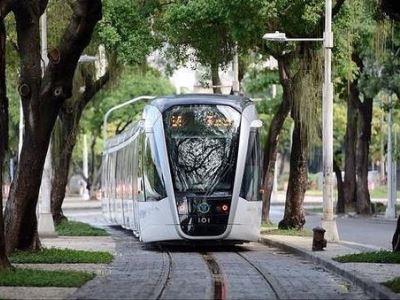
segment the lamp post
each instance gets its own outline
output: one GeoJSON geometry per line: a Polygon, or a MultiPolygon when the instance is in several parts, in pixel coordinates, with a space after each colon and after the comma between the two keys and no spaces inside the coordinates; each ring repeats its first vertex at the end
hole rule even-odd
{"type": "Polygon", "coordinates": [[[326,237],[329,242],[339,242],[339,237],[336,222],[333,211],[333,90],[331,66],[332,62],[333,35],[332,30],[332,0],[326,0],[325,5],[325,30],[323,38],[287,38],[285,33],[278,32],[264,34],[263,39],[271,41],[282,42],[311,41],[318,41],[323,42],[324,48],[324,73],[323,96],[323,213],[322,226],[326,231],[326,237]]]}
{"type": "MultiPolygon", "coordinates": [[[[88,153],[87,136],[85,133],[83,136],[82,158],[82,167],[84,179],[86,184],[84,187],[82,196],[83,200],[90,200],[90,196],[89,191],[87,187],[87,183],[89,175],[88,160],[88,153]]],[[[84,54],[85,55],[81,55],[78,61],[79,64],[85,63],[89,63],[97,61],[97,57],[84,54]]]]}
{"type": "Polygon", "coordinates": [[[396,216],[396,211],[395,206],[397,198],[396,187],[396,171],[394,163],[393,154],[393,131],[392,108],[392,99],[389,95],[389,101],[388,124],[388,130],[387,153],[387,171],[388,177],[387,175],[388,198],[387,207],[385,213],[385,217],[389,219],[394,219],[396,216]]]}
{"type": "MultiPolygon", "coordinates": [[[[41,186],[40,185],[39,199],[38,212],[39,210],[38,223],[38,232],[41,237],[56,237],[57,235],[54,224],[51,212],[51,190],[52,168],[51,141],[50,141],[48,149],[43,170],[41,186]]],[[[40,25],[41,47],[42,69],[42,75],[43,75],[48,64],[47,49],[47,15],[46,10],[40,18],[40,25]]]]}

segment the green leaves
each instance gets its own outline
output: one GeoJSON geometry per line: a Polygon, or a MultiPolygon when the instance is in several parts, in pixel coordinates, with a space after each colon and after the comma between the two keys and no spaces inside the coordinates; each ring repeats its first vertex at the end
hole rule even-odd
{"type": "Polygon", "coordinates": [[[262,15],[263,9],[263,0],[194,0],[190,1],[178,0],[166,6],[163,12],[157,17],[157,28],[168,42],[171,47],[170,52],[178,62],[185,63],[192,59],[188,53],[188,49],[193,49],[195,61],[207,66],[216,65],[223,67],[232,61],[237,43],[242,51],[246,51],[261,41],[262,33],[262,26],[264,19],[262,15]]]}
{"type": "Polygon", "coordinates": [[[99,24],[97,31],[97,37],[106,48],[109,53],[117,57],[118,62],[131,65],[136,64],[142,64],[146,61],[146,56],[159,45],[155,35],[153,34],[151,26],[151,19],[146,16],[142,11],[139,1],[135,0],[105,0],[103,3],[103,19],[99,24]]]}

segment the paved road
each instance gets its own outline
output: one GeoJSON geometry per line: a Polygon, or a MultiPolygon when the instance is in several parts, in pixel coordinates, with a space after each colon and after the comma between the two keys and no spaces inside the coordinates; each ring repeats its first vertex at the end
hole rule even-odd
{"type": "MultiPolygon", "coordinates": [[[[243,246],[231,247],[210,247],[202,246],[190,247],[181,245],[175,246],[147,246],[135,239],[130,232],[113,227],[108,227],[116,242],[117,254],[114,262],[110,265],[106,276],[98,277],[81,288],[71,297],[75,299],[90,299],[94,298],[111,299],[137,298],[144,299],[297,299],[301,298],[314,299],[364,299],[368,298],[362,291],[342,278],[327,271],[310,262],[288,253],[256,243],[247,244],[243,246]]],[[[99,225],[103,222],[97,210],[67,212],[67,215],[72,216],[77,219],[99,225]]]]}
{"type": "MultiPolygon", "coordinates": [[[[368,217],[339,217],[337,219],[338,229],[341,240],[363,244],[381,248],[391,249],[391,242],[396,226],[396,222],[380,218],[368,217]]],[[[270,214],[272,222],[277,224],[282,219],[284,212],[284,206],[271,206],[271,210],[270,214]]],[[[322,215],[318,214],[306,215],[306,222],[305,227],[311,229],[321,224],[321,219],[322,215]]]]}

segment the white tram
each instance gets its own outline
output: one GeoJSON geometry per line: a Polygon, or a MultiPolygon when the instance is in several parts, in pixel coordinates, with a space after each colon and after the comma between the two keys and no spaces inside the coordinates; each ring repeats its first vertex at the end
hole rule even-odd
{"type": "Polygon", "coordinates": [[[157,98],[145,106],[141,120],[122,133],[106,141],[103,157],[102,184],[102,207],[104,215],[110,222],[131,230],[144,242],[184,240],[224,240],[232,242],[243,242],[258,240],[260,230],[262,205],[261,198],[261,155],[259,143],[258,128],[262,126],[257,117],[254,103],[250,99],[237,96],[203,95],[181,95],[157,98]]]}

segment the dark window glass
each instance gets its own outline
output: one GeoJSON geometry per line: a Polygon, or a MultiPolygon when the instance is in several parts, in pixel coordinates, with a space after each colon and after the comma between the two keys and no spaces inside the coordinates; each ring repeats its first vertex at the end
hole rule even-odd
{"type": "Polygon", "coordinates": [[[163,179],[162,178],[162,174],[159,162],[155,155],[156,149],[151,147],[149,137],[146,137],[145,147],[144,152],[143,166],[144,172],[143,180],[145,193],[145,197],[146,201],[153,201],[160,200],[166,197],[166,193],[163,179]]]}
{"type": "Polygon", "coordinates": [[[240,122],[241,114],[229,106],[219,105],[186,105],[184,106],[175,106],[164,113],[164,124],[166,135],[168,152],[174,186],[177,193],[192,193],[211,194],[215,192],[232,192],[236,166],[240,122]]]}
{"type": "Polygon", "coordinates": [[[248,151],[247,150],[246,162],[241,189],[240,196],[241,197],[249,201],[258,201],[262,200],[260,191],[261,187],[261,154],[259,140],[259,135],[257,131],[251,131],[249,138],[248,151]]]}

